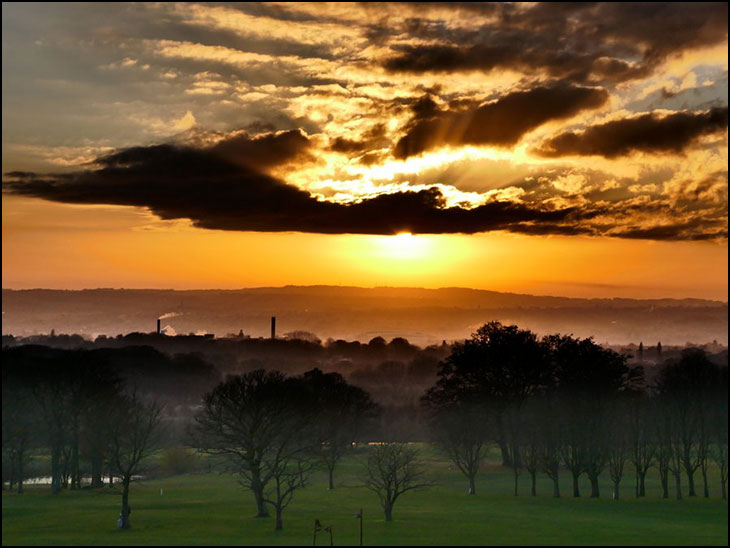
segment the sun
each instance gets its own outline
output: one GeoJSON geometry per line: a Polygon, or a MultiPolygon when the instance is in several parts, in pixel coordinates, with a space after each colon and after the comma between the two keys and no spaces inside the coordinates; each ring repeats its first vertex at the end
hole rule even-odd
{"type": "Polygon", "coordinates": [[[394,235],[378,237],[378,243],[384,256],[393,259],[406,260],[419,259],[428,255],[430,244],[427,237],[415,235],[409,232],[400,232],[394,235]]]}

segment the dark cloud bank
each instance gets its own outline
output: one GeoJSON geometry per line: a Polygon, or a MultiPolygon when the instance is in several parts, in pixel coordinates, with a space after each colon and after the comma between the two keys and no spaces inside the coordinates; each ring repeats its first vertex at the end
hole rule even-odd
{"type": "Polygon", "coordinates": [[[406,33],[430,41],[430,45],[401,45],[393,47],[395,53],[383,63],[387,70],[404,72],[451,72],[477,70],[511,69],[531,72],[542,71],[551,77],[577,82],[596,82],[615,83],[648,76],[658,65],[672,55],[690,49],[722,43],[727,37],[728,3],[557,3],[521,4],[448,3],[451,8],[487,13],[494,22],[479,29],[451,29],[417,18],[411,19],[406,33]]]}
{"type": "Polygon", "coordinates": [[[190,218],[196,226],[210,229],[264,231],[296,231],[322,233],[392,234],[401,231],[424,233],[473,233],[500,229],[546,233],[574,231],[559,224],[580,216],[574,208],[544,209],[511,202],[491,202],[476,208],[444,207],[444,199],[438,189],[382,195],[353,204],[341,204],[319,201],[308,193],[267,174],[267,169],[306,156],[310,143],[298,130],[252,138],[247,135],[239,135],[207,148],[196,148],[168,144],[125,149],[97,159],[98,169],[65,174],[7,173],[3,192],[60,202],[84,204],[110,204],[146,207],[164,219],[190,218]]]}
{"type": "MultiPolygon", "coordinates": [[[[492,201],[475,208],[446,207],[444,197],[436,186],[426,190],[384,194],[349,204],[320,201],[308,193],[271,175],[271,168],[310,161],[311,140],[298,130],[253,136],[237,133],[209,146],[164,144],[123,149],[98,158],[93,169],[70,173],[50,174],[15,172],[5,174],[2,192],[66,203],[128,205],[148,208],[162,219],[190,219],[195,226],[211,229],[270,232],[289,231],[324,233],[392,234],[404,231],[416,233],[472,233],[502,230],[537,235],[608,235],[616,237],[667,240],[719,239],[727,237],[726,215],[709,219],[694,215],[689,219],[678,216],[673,223],[650,226],[630,225],[636,206],[615,203],[610,206],[587,203],[578,207],[556,207],[548,200],[526,201],[492,201]]],[[[414,104],[414,120],[409,135],[411,151],[432,146],[426,129],[433,121],[462,115],[438,110],[429,98],[414,104]]],[[[483,107],[494,122],[517,107],[528,92],[519,92],[483,107]]],[[[545,118],[545,112],[554,117],[576,108],[574,101],[567,106],[560,102],[545,101],[537,114],[528,112],[522,129],[545,118]]],[[[472,129],[480,139],[503,140],[519,139],[518,131],[509,130],[505,133],[479,125],[472,129]]],[[[606,100],[600,91],[580,87],[578,104],[589,106],[606,100]]],[[[340,142],[334,145],[345,151],[359,150],[357,143],[340,142]]],[[[640,207],[647,209],[668,206],[656,203],[640,207]]],[[[381,138],[377,131],[368,138],[381,138]]],[[[719,114],[707,114],[711,120],[719,114]]]]}
{"type": "Polygon", "coordinates": [[[565,132],[545,142],[538,151],[542,155],[552,157],[568,155],[598,155],[610,158],[629,154],[633,152],[662,153],[680,153],[699,137],[726,131],[728,124],[728,107],[710,109],[706,112],[677,112],[662,117],[652,113],[592,126],[581,132],[565,132]]]}
{"type": "Polygon", "coordinates": [[[516,144],[524,134],[551,120],[564,119],[575,115],[583,110],[598,108],[608,100],[608,94],[604,89],[566,85],[557,85],[552,87],[540,87],[508,94],[493,102],[480,105],[469,104],[446,110],[440,110],[430,98],[424,98],[413,106],[414,115],[403,136],[394,147],[393,153],[396,158],[405,158],[442,145],[486,145],[507,146],[516,144]]]}

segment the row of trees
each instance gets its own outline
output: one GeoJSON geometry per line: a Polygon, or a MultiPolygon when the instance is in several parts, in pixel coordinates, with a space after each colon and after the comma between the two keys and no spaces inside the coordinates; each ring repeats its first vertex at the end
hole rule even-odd
{"type": "Polygon", "coordinates": [[[499,446],[504,464],[513,468],[515,496],[519,491],[519,476],[526,470],[531,477],[531,494],[536,495],[536,477],[541,471],[553,480],[553,495],[559,497],[559,470],[566,469],[573,478],[573,496],[580,496],[579,479],[585,473],[591,482],[591,497],[600,497],[598,477],[607,469],[614,485],[613,496],[617,498],[627,462],[634,464],[637,497],[645,494],[644,480],[650,467],[658,468],[665,498],[669,496],[669,476],[674,477],[676,497],[682,497],[681,477],[687,477],[689,496],[696,496],[695,473],[701,471],[705,496],[709,496],[707,469],[713,459],[720,470],[722,498],[726,498],[727,467],[727,367],[720,367],[709,361],[701,350],[687,350],[679,361],[665,364],[654,383],[646,385],[642,368],[627,366],[627,357],[595,344],[591,339],[577,339],[570,336],[553,335],[540,338],[530,331],[494,322],[482,326],[469,340],[455,346],[451,355],[440,365],[437,384],[427,392],[422,401],[429,414],[435,439],[469,481],[469,493],[476,494],[476,478],[490,443],[499,446]]]}
{"type": "MultiPolygon", "coordinates": [[[[317,464],[327,469],[329,489],[334,489],[334,473],[336,465],[363,435],[379,413],[379,408],[362,389],[348,384],[341,375],[315,369],[296,377],[286,377],[281,372],[260,370],[238,376],[230,376],[204,397],[203,407],[196,417],[193,431],[196,447],[213,454],[226,455],[240,478],[240,483],[252,491],[259,517],[269,517],[268,505],[275,510],[275,530],[283,528],[283,513],[297,490],[307,485],[310,473],[317,464]]],[[[394,503],[406,492],[431,485],[419,463],[417,450],[404,442],[376,443],[369,449],[364,486],[376,493],[381,503],[386,521],[391,521],[394,503]]]]}
{"type": "MultiPolygon", "coordinates": [[[[156,402],[129,391],[113,367],[90,351],[60,351],[36,346],[31,353],[27,348],[3,349],[3,465],[11,488],[22,494],[25,468],[32,454],[50,454],[52,493],[81,488],[82,478],[91,474],[91,488],[101,487],[104,472],[122,481],[120,527],[130,527],[129,488],[143,461],[158,443],[163,410],[156,402]]],[[[277,530],[283,526],[283,512],[298,489],[306,485],[311,471],[316,465],[326,468],[330,488],[334,488],[335,467],[357,439],[367,435],[366,428],[375,427],[379,409],[366,391],[348,384],[341,375],[315,369],[296,377],[260,370],[228,378],[204,396],[201,408],[190,431],[192,445],[206,452],[228,456],[244,485],[252,490],[260,517],[269,516],[269,506],[275,510],[277,530]]],[[[394,445],[374,449],[371,459],[387,477],[381,477],[389,520],[395,498],[412,487],[415,456],[407,446],[394,445]],[[398,447],[398,458],[390,460],[392,470],[383,464],[385,456],[398,447]],[[405,470],[409,471],[390,488],[391,478],[405,470]],[[404,464],[399,458],[412,455],[404,464]]],[[[375,482],[369,486],[378,491],[375,482]]]]}
{"type": "Polygon", "coordinates": [[[91,487],[102,487],[104,471],[108,471],[110,484],[115,476],[122,481],[121,527],[129,527],[129,489],[131,481],[156,441],[163,410],[158,404],[129,389],[115,373],[103,363],[90,359],[88,352],[80,351],[57,353],[53,352],[44,357],[36,354],[31,358],[12,349],[3,352],[2,384],[3,464],[7,469],[10,489],[22,494],[26,467],[34,451],[41,448],[50,452],[51,470],[51,492],[57,495],[63,488],[80,489],[84,472],[90,472],[91,487]]]}
{"type": "MultiPolygon", "coordinates": [[[[686,351],[680,359],[665,364],[651,384],[646,384],[642,368],[629,366],[626,357],[587,340],[557,334],[540,338],[529,331],[492,322],[479,329],[470,340],[454,345],[451,353],[438,367],[437,383],[421,398],[435,440],[467,478],[470,494],[476,494],[478,473],[489,447],[497,446],[514,475],[514,494],[518,495],[520,476],[529,473],[532,495],[536,495],[536,475],[543,473],[553,480],[553,496],[560,496],[559,474],[569,472],[573,481],[573,496],[580,496],[579,479],[585,474],[591,483],[591,497],[600,497],[598,477],[608,470],[616,499],[629,462],[633,465],[636,497],[644,495],[647,471],[657,468],[665,497],[669,497],[672,479],[677,497],[682,497],[682,479],[686,477],[689,496],[696,495],[696,476],[702,474],[704,496],[709,496],[708,469],[713,459],[720,471],[722,497],[726,499],[727,465],[727,368],[712,364],[700,350],[686,351]]],[[[329,487],[333,489],[336,466],[356,441],[391,439],[386,432],[375,433],[375,420],[380,410],[365,390],[347,383],[342,375],[314,369],[295,377],[259,369],[242,375],[230,376],[206,393],[189,431],[191,444],[202,451],[223,456],[253,495],[259,517],[266,517],[273,508],[277,530],[283,527],[283,513],[298,490],[307,484],[315,465],[327,469],[329,487]]],[[[10,463],[10,483],[22,491],[23,468],[34,445],[47,449],[51,457],[51,490],[79,489],[86,462],[94,486],[101,486],[103,469],[122,478],[122,526],[129,526],[129,484],[150,448],[161,419],[161,407],[128,391],[113,369],[85,351],[29,352],[16,348],[3,350],[3,460],[10,463]]],[[[418,463],[416,451],[404,441],[414,441],[412,436],[369,448],[364,484],[378,495],[389,522],[395,502],[404,493],[430,484],[418,463]]]]}
{"type": "Polygon", "coordinates": [[[239,475],[241,484],[252,490],[259,517],[268,517],[268,505],[275,510],[277,531],[283,527],[283,512],[292,499],[296,490],[306,485],[313,466],[318,462],[328,468],[329,488],[334,488],[334,472],[337,464],[378,409],[366,392],[347,383],[341,375],[315,369],[296,377],[288,377],[277,371],[258,370],[238,376],[230,376],[204,396],[202,409],[195,419],[193,434],[195,446],[210,453],[226,455],[239,475]]]}

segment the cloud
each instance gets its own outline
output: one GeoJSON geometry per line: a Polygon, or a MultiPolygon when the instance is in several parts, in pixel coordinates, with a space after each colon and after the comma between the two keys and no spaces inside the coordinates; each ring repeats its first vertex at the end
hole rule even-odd
{"type": "Polygon", "coordinates": [[[338,137],[331,142],[330,147],[332,151],[348,154],[355,153],[360,153],[377,148],[387,146],[389,142],[386,137],[386,131],[385,124],[377,124],[365,132],[364,132],[361,139],[350,139],[342,137],[338,137]]]}
{"type": "Polygon", "coordinates": [[[457,46],[456,45],[400,46],[396,48],[401,54],[388,59],[384,65],[387,70],[417,73],[431,71],[438,72],[453,72],[475,70],[490,71],[499,68],[527,71],[536,68],[544,69],[551,77],[583,82],[589,80],[618,82],[646,76],[651,72],[646,66],[606,56],[599,56],[576,53],[557,52],[545,47],[545,44],[535,44],[532,50],[527,52],[516,46],[521,40],[519,33],[505,33],[501,43],[489,45],[457,46]]]}
{"type": "Polygon", "coordinates": [[[457,107],[452,110],[440,110],[432,99],[425,97],[413,105],[413,118],[406,128],[406,133],[395,145],[393,153],[396,158],[405,158],[442,145],[465,145],[469,144],[507,146],[516,144],[524,134],[551,120],[570,118],[582,110],[599,108],[608,100],[608,93],[603,89],[559,84],[552,87],[538,87],[528,90],[509,93],[492,102],[480,105],[468,105],[466,109],[457,107]]]}
{"type": "Polygon", "coordinates": [[[95,170],[45,175],[23,172],[7,173],[3,192],[67,203],[128,205],[148,208],[162,219],[189,218],[198,227],[223,230],[292,231],[331,233],[392,234],[403,231],[419,233],[473,233],[499,229],[538,232],[543,222],[547,233],[563,232],[559,224],[580,215],[572,208],[543,208],[505,201],[493,201],[475,208],[445,207],[445,198],[438,188],[382,194],[354,203],[337,203],[318,200],[307,192],[267,174],[269,169],[300,158],[310,146],[308,138],[299,132],[285,132],[254,137],[242,133],[203,149],[169,144],[124,149],[98,158],[95,170]]]}
{"type": "Polygon", "coordinates": [[[251,168],[258,170],[265,170],[295,160],[302,161],[310,158],[308,151],[311,145],[309,138],[297,129],[275,133],[265,133],[252,138],[245,132],[236,135],[220,141],[208,151],[202,153],[210,153],[213,158],[219,158],[244,169],[251,168]]]}
{"type": "Polygon", "coordinates": [[[191,110],[187,110],[184,116],[175,122],[173,128],[177,131],[186,131],[196,127],[197,125],[197,121],[191,110]]]}
{"type": "Polygon", "coordinates": [[[476,28],[467,25],[454,28],[423,18],[412,18],[406,32],[408,36],[420,38],[421,43],[395,44],[392,48],[395,54],[385,58],[382,65],[390,71],[411,73],[509,70],[542,72],[553,78],[567,79],[576,82],[620,82],[648,76],[655,68],[669,57],[692,49],[719,44],[727,39],[727,3],[650,3],[537,3],[531,6],[503,4],[492,10],[489,21],[476,28]]]}
{"type": "Polygon", "coordinates": [[[700,137],[725,131],[728,125],[728,108],[727,106],[703,112],[677,112],[662,116],[652,113],[591,126],[581,132],[564,132],[543,143],[536,152],[542,156],[555,157],[570,155],[598,155],[610,158],[627,155],[635,152],[656,153],[681,153],[700,137]]]}
{"type": "MultiPolygon", "coordinates": [[[[360,199],[343,202],[323,200],[270,174],[311,162],[313,142],[299,130],[255,135],[240,131],[213,139],[192,140],[187,144],[165,144],[127,148],[97,157],[91,170],[40,175],[32,172],[6,172],[2,192],[65,203],[126,205],[147,208],[162,219],[190,219],[194,226],[208,229],[271,232],[292,231],[319,233],[394,234],[400,232],[423,233],[473,233],[500,230],[536,235],[606,235],[615,237],[672,240],[722,239],[727,237],[726,195],[717,195],[717,185],[722,185],[722,174],[708,182],[682,182],[675,199],[637,195],[628,191],[608,201],[598,174],[559,170],[525,180],[525,186],[487,191],[480,206],[471,207],[448,201],[444,186],[434,186],[409,189],[408,185],[382,189],[360,199]],[[593,192],[604,193],[597,201],[586,198],[593,192]]],[[[415,109],[425,114],[432,107],[424,100],[415,109]]]]}
{"type": "Polygon", "coordinates": [[[707,240],[726,239],[728,236],[727,224],[723,225],[719,224],[708,231],[707,227],[704,223],[693,221],[692,222],[667,224],[645,227],[632,228],[623,230],[616,231],[610,235],[622,238],[635,239],[644,239],[672,241],[685,240],[700,241],[707,240]]]}

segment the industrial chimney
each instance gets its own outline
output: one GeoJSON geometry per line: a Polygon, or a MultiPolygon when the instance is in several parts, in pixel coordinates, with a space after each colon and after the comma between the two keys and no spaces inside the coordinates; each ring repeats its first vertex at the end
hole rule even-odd
{"type": "Polygon", "coordinates": [[[157,322],[157,329],[156,331],[158,335],[161,333],[161,321],[158,317],[157,322]]]}
{"type": "Polygon", "coordinates": [[[272,315],[271,320],[271,339],[275,339],[276,337],[276,317],[272,315]]]}

